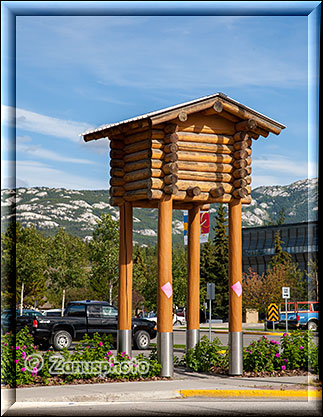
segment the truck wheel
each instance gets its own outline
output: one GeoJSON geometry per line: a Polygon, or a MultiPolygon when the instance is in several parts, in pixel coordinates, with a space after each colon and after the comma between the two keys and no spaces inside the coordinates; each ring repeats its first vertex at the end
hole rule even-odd
{"type": "Polygon", "coordinates": [[[64,330],[60,330],[55,333],[53,339],[53,345],[56,351],[57,350],[63,350],[61,349],[66,348],[68,349],[71,345],[72,341],[72,337],[69,332],[68,332],[64,330]]]}
{"type": "Polygon", "coordinates": [[[309,321],[311,322],[308,322],[308,330],[315,331],[317,331],[318,327],[317,323],[313,321],[309,321]]]}
{"type": "Polygon", "coordinates": [[[148,332],[144,330],[140,330],[136,332],[134,336],[134,343],[136,348],[142,350],[147,350],[149,346],[150,342],[150,336],[148,332]]]}

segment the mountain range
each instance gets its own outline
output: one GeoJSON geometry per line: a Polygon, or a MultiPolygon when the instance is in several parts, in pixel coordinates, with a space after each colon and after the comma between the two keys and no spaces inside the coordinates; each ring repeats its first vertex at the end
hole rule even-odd
{"type": "MultiPolygon", "coordinates": [[[[102,213],[110,213],[114,220],[119,220],[119,208],[109,205],[109,192],[105,190],[73,190],[61,188],[31,187],[32,188],[2,189],[1,194],[1,216],[2,230],[5,230],[9,220],[14,215],[24,228],[32,224],[47,236],[55,234],[61,226],[68,232],[84,239],[91,239],[93,231],[102,213]]],[[[317,220],[318,206],[318,178],[300,180],[289,185],[262,186],[255,189],[251,192],[252,202],[248,205],[243,205],[242,212],[242,227],[261,226],[267,224],[276,224],[283,210],[285,218],[284,223],[293,223],[317,220]]],[[[135,243],[142,245],[153,245],[157,243],[157,230],[158,210],[134,208],[133,227],[133,239],[135,243]]],[[[173,210],[173,244],[183,244],[183,210],[173,210]]],[[[217,204],[210,204],[210,238],[212,239],[214,235],[215,216],[217,204]]]]}

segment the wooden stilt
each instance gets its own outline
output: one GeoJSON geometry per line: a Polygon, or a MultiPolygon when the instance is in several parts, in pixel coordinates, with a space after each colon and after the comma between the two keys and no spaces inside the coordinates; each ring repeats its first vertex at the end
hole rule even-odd
{"type": "Polygon", "coordinates": [[[118,304],[118,352],[122,352],[125,351],[131,357],[132,327],[132,270],[133,266],[132,255],[132,205],[130,202],[126,202],[120,206],[120,233],[119,256],[119,281],[118,304]]]}
{"type": "Polygon", "coordinates": [[[199,341],[200,317],[200,240],[200,206],[194,206],[188,210],[188,281],[187,304],[188,311],[187,312],[186,350],[193,348],[199,341]]]}
{"type": "Polygon", "coordinates": [[[242,351],[243,344],[242,343],[242,240],[241,217],[241,200],[235,199],[229,203],[229,375],[241,375],[243,370],[242,351]]]}
{"type": "Polygon", "coordinates": [[[170,377],[173,376],[173,336],[172,313],[172,304],[173,300],[172,293],[172,207],[173,203],[172,199],[172,195],[164,195],[159,199],[158,210],[158,278],[157,311],[157,349],[158,359],[162,366],[161,375],[170,377]]]}

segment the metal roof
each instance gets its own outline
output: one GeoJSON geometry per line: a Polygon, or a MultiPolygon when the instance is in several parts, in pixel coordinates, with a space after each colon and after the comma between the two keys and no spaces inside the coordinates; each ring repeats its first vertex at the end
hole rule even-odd
{"type": "Polygon", "coordinates": [[[218,91],[218,93],[211,95],[206,96],[186,102],[182,103],[155,111],[151,112],[128,119],[120,121],[115,123],[102,125],[95,129],[85,131],[79,136],[84,136],[107,129],[108,129],[128,123],[150,118],[158,115],[162,115],[163,113],[167,113],[174,110],[187,107],[194,104],[205,101],[214,99],[218,97],[226,100],[231,103],[236,105],[265,120],[273,124],[282,129],[286,127],[280,123],[242,104],[222,93],[218,91]]]}

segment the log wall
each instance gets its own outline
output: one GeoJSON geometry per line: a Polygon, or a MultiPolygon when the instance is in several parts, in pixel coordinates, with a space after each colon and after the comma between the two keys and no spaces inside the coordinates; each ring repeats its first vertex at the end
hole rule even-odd
{"type": "Polygon", "coordinates": [[[125,201],[159,200],[165,194],[173,195],[173,202],[198,202],[202,203],[221,202],[228,202],[234,199],[240,199],[245,203],[250,202],[251,184],[251,149],[252,141],[249,129],[255,131],[257,124],[252,120],[238,122],[234,118],[227,120],[216,116],[211,119],[205,115],[201,118],[195,115],[185,118],[183,114],[175,123],[166,123],[129,131],[110,136],[110,167],[110,187],[111,204],[118,205],[125,201]]]}

